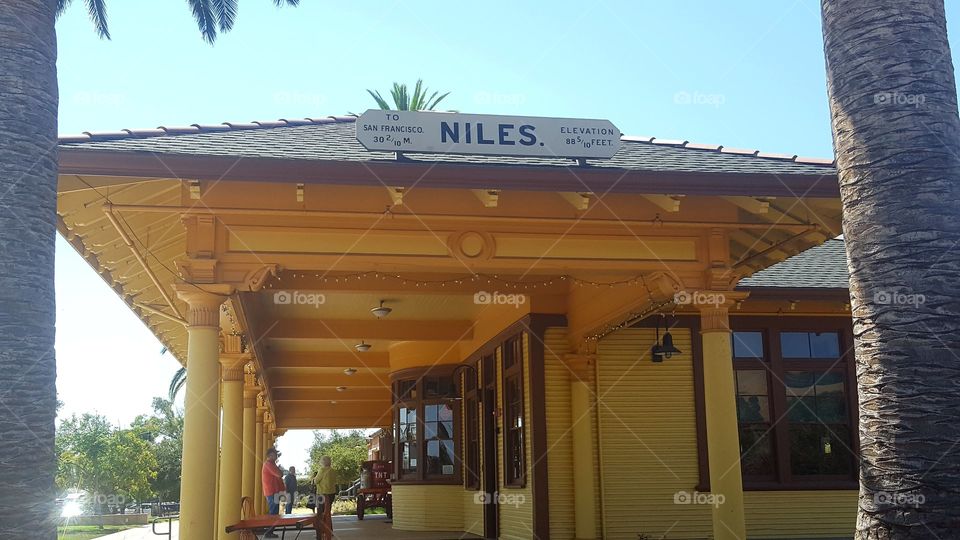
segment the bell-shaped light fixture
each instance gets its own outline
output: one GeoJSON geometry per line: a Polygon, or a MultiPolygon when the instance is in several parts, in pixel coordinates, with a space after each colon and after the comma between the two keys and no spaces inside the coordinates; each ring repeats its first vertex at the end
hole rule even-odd
{"type": "Polygon", "coordinates": [[[370,310],[373,315],[378,319],[382,319],[388,316],[392,312],[391,308],[384,306],[384,300],[380,300],[380,305],[370,310]]]}
{"type": "Polygon", "coordinates": [[[363,341],[359,342],[361,343],[355,345],[354,348],[359,352],[365,352],[369,351],[372,347],[372,345],[368,344],[363,341]]]}
{"type": "Polygon", "coordinates": [[[659,331],[659,318],[655,326],[656,330],[656,340],[654,345],[651,350],[652,361],[656,363],[662,362],[664,358],[670,359],[674,354],[678,354],[682,352],[673,345],[673,338],[669,331],[669,326],[665,323],[665,331],[662,343],[661,342],[659,331]]]}

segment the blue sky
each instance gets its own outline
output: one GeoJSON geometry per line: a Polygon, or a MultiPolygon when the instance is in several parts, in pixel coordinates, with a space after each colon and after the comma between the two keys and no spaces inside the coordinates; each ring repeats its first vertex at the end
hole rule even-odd
{"type": "MultiPolygon", "coordinates": [[[[241,0],[236,27],[211,46],[202,42],[185,2],[165,0],[108,1],[112,41],[98,40],[79,1],[59,20],[60,133],[317,116],[361,112],[372,105],[365,88],[385,89],[394,81],[412,81],[421,76],[431,88],[453,91],[443,107],[468,112],[611,119],[625,134],[664,137],[811,156],[832,156],[818,1],[675,1],[505,2],[373,1],[329,2],[303,0],[301,7],[276,9],[270,0],[241,0]]],[[[95,409],[121,424],[148,410],[151,396],[163,394],[176,365],[144,327],[64,242],[59,242],[57,262],[59,389],[68,413],[95,409]]],[[[290,464],[300,465],[296,449],[308,441],[304,435],[287,435],[281,441],[290,464]]],[[[947,3],[948,23],[956,36],[960,5],[947,3]]]]}

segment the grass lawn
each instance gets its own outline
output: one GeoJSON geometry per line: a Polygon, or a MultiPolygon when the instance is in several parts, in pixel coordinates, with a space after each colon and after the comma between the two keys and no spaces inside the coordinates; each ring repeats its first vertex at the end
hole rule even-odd
{"type": "Polygon", "coordinates": [[[140,527],[143,525],[112,525],[98,526],[94,525],[86,526],[73,525],[64,527],[58,527],[57,531],[57,535],[58,540],[88,540],[111,534],[132,528],[140,527]]]}

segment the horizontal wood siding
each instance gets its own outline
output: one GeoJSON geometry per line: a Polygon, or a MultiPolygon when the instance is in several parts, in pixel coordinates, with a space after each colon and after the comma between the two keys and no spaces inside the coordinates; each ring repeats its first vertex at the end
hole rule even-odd
{"type": "Polygon", "coordinates": [[[413,531],[447,531],[456,532],[463,531],[464,520],[463,487],[459,485],[394,485],[392,489],[393,505],[393,527],[400,530],[413,531]]]}
{"type": "MultiPolygon", "coordinates": [[[[523,373],[524,395],[524,428],[527,482],[524,488],[512,488],[504,487],[504,458],[503,454],[504,418],[502,414],[499,418],[500,430],[498,437],[498,482],[501,496],[513,500],[517,504],[504,504],[499,506],[500,538],[504,540],[530,540],[533,536],[533,503],[531,475],[532,471],[532,445],[529,360],[529,334],[523,333],[523,373]]],[[[502,352],[498,349],[497,363],[499,407],[501,411],[505,410],[504,403],[504,390],[502,384],[502,352]]]]}
{"type": "Polygon", "coordinates": [[[707,505],[675,504],[674,498],[678,491],[693,492],[698,482],[697,440],[691,338],[689,330],[677,328],[672,331],[674,344],[683,352],[657,364],[651,362],[649,352],[655,340],[653,329],[632,328],[621,330],[603,338],[598,345],[598,413],[599,417],[604,530],[606,539],[636,540],[642,534],[654,538],[706,538],[712,535],[711,508],[707,505]]]}
{"type": "Polygon", "coordinates": [[[848,491],[751,491],[745,493],[745,516],[748,535],[752,538],[852,538],[854,532],[858,500],[858,492],[854,490],[848,491]]]}
{"type": "MultiPolygon", "coordinates": [[[[550,513],[550,540],[570,540],[575,538],[575,529],[573,459],[570,371],[563,361],[562,355],[568,348],[565,328],[550,328],[545,331],[544,341],[545,395],[546,401],[545,405],[547,429],[546,433],[548,454],[548,485],[550,513]]],[[[584,463],[577,466],[590,467],[594,464],[584,463]]]]}

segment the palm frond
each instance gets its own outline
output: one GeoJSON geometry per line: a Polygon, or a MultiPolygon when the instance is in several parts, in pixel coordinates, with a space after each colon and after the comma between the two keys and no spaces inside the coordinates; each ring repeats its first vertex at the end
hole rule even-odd
{"type": "Polygon", "coordinates": [[[186,368],[182,367],[177,370],[177,371],[172,378],[168,390],[168,395],[169,401],[173,402],[177,395],[184,385],[186,381],[186,368]]]}
{"type": "MultiPolygon", "coordinates": [[[[110,39],[110,35],[107,20],[105,0],[86,0],[86,4],[89,16],[99,37],[106,39],[110,39]]],[[[57,0],[56,14],[58,18],[66,9],[71,4],[72,0],[57,0]]]]}
{"type": "Polygon", "coordinates": [[[274,0],[274,2],[277,7],[281,7],[285,2],[287,5],[294,6],[298,6],[299,4],[299,0],[274,0]]]}
{"type": "Polygon", "coordinates": [[[380,109],[385,110],[390,110],[390,105],[384,99],[380,94],[379,91],[375,92],[373,90],[367,89],[367,91],[375,101],[380,109]]]}
{"type": "Polygon", "coordinates": [[[188,0],[192,13],[197,24],[205,41],[211,44],[215,42],[217,35],[217,19],[211,4],[211,0],[188,0]]]}
{"type": "Polygon", "coordinates": [[[391,92],[395,107],[395,109],[404,111],[409,110],[410,101],[409,98],[406,85],[394,82],[391,92]]]}
{"type": "Polygon", "coordinates": [[[447,92],[434,99],[434,96],[436,96],[437,92],[434,92],[425,110],[434,110],[437,105],[445,98],[451,93],[447,92]]]}
{"type": "Polygon", "coordinates": [[[238,0],[214,0],[214,7],[220,32],[226,32],[232,29],[237,14],[238,6],[238,0]]]}

